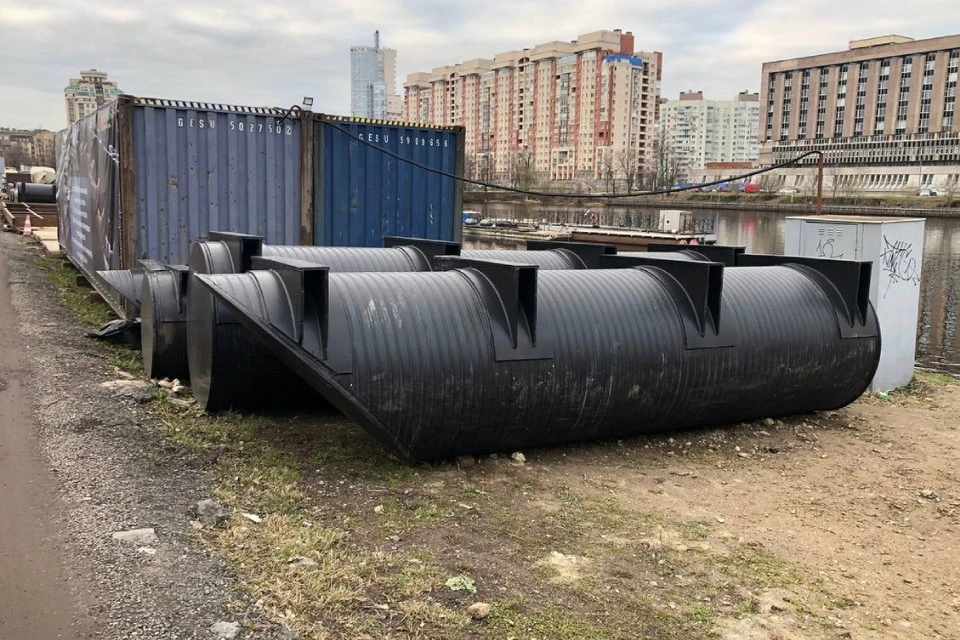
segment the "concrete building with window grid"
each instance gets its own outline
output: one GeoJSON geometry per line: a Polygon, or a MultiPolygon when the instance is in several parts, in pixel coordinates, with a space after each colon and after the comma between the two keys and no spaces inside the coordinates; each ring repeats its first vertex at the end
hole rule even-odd
{"type": "Polygon", "coordinates": [[[64,89],[67,123],[71,124],[95,111],[109,101],[116,100],[122,92],[116,83],[108,80],[108,73],[95,69],[81,71],[80,78],[70,78],[68,86],[64,89]]]}
{"type": "Polygon", "coordinates": [[[379,30],[374,35],[374,46],[356,46],[351,48],[350,70],[351,74],[351,116],[395,120],[400,118],[402,109],[402,98],[396,91],[396,50],[380,47],[379,30]]]}
{"type": "Polygon", "coordinates": [[[650,161],[655,124],[658,116],[662,53],[635,51],[633,34],[616,29],[583,34],[571,42],[554,41],[519,50],[498,53],[490,59],[477,59],[408,75],[404,85],[404,120],[440,125],[460,125],[466,127],[466,165],[475,178],[508,181],[521,169],[532,170],[542,180],[592,183],[612,174],[622,181],[629,170],[636,176],[650,161]]]}
{"type": "MultiPolygon", "coordinates": [[[[909,192],[928,186],[960,191],[960,115],[956,110],[957,81],[960,68],[960,35],[915,40],[903,36],[891,35],[850,42],[846,51],[765,63],[762,70],[760,129],[760,164],[777,164],[810,150],[823,150],[827,167],[824,190],[829,194],[909,192]]],[[[815,157],[810,159],[805,167],[777,170],[775,184],[813,189],[815,157]]]]}
{"type": "Polygon", "coordinates": [[[660,125],[664,128],[666,140],[670,150],[677,157],[679,177],[685,180],[710,163],[750,163],[758,161],[758,133],[760,105],[759,94],[743,91],[732,100],[706,100],[702,92],[687,91],[680,94],[679,99],[661,101],[660,125]]]}

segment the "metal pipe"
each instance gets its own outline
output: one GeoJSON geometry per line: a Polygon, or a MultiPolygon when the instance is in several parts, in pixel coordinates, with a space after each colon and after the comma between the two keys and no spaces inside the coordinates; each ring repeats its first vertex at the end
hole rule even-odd
{"type": "Polygon", "coordinates": [[[817,215],[822,215],[823,201],[823,185],[824,163],[824,155],[822,151],[818,153],[818,180],[817,189],[816,212],[817,215]]]}

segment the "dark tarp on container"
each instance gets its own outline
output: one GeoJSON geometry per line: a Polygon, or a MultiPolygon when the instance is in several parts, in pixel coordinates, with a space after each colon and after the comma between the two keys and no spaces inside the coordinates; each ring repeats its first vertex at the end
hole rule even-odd
{"type": "Polygon", "coordinates": [[[379,149],[450,174],[462,175],[464,134],[462,127],[433,127],[427,125],[325,115],[320,114],[314,124],[316,146],[314,150],[315,204],[313,244],[325,246],[379,247],[384,236],[400,236],[459,242],[462,228],[462,182],[395,158],[379,149]]]}
{"type": "MultiPolygon", "coordinates": [[[[58,236],[61,245],[77,267],[95,283],[99,282],[98,270],[118,269],[123,266],[119,217],[119,176],[117,104],[112,102],[57,135],[57,172],[58,236]]],[[[106,295],[116,308],[120,298],[108,287],[99,285],[99,290],[106,295]]]]}

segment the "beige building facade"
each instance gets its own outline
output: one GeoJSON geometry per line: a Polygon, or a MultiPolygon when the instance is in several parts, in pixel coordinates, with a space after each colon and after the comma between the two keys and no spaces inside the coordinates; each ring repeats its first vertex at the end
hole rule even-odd
{"type": "Polygon", "coordinates": [[[48,130],[37,130],[33,135],[33,150],[34,164],[44,166],[54,167],[55,161],[55,133],[48,130]]]}
{"type": "Polygon", "coordinates": [[[679,178],[687,179],[710,163],[727,162],[757,162],[759,154],[758,136],[760,107],[759,94],[743,91],[732,100],[706,100],[702,92],[687,91],[680,94],[677,100],[662,101],[660,121],[670,152],[677,158],[679,178]]]}
{"type": "MultiPolygon", "coordinates": [[[[938,187],[953,190],[960,187],[960,117],[956,110],[957,81],[960,70],[960,34],[916,41],[903,36],[883,36],[851,42],[847,51],[765,63],[762,71],[760,129],[760,164],[779,164],[810,150],[823,151],[830,181],[848,191],[890,192],[915,190],[924,187],[938,187]]],[[[807,168],[778,169],[782,185],[806,187],[812,172],[807,168]]]]}
{"type": "Polygon", "coordinates": [[[628,171],[635,176],[649,161],[659,102],[662,53],[635,51],[633,33],[615,30],[587,33],[570,42],[558,41],[540,44],[530,48],[499,53],[490,59],[477,59],[408,75],[404,84],[404,120],[440,125],[465,126],[467,162],[475,178],[509,180],[521,170],[532,171],[540,180],[592,182],[614,174],[621,180],[628,171]]]}
{"type": "Polygon", "coordinates": [[[105,103],[116,99],[122,92],[116,83],[109,80],[106,72],[91,69],[85,71],[81,71],[80,78],[71,78],[68,85],[64,90],[67,123],[71,124],[95,111],[105,103]]]}

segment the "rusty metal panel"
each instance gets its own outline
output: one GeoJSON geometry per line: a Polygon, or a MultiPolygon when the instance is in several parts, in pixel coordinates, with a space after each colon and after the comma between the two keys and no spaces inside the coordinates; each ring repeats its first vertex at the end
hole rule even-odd
{"type": "Polygon", "coordinates": [[[136,98],[133,110],[133,167],[136,214],[136,259],[151,259],[170,264],[186,263],[193,241],[211,231],[226,231],[255,234],[274,244],[297,244],[300,239],[301,209],[301,145],[300,122],[297,117],[284,118],[285,112],[277,109],[239,107],[178,101],[136,98]]]}

